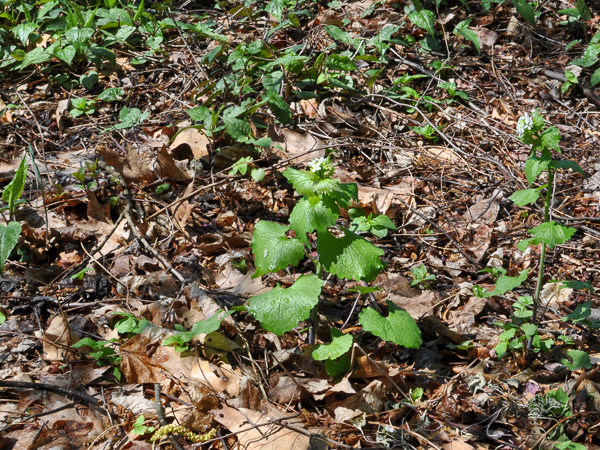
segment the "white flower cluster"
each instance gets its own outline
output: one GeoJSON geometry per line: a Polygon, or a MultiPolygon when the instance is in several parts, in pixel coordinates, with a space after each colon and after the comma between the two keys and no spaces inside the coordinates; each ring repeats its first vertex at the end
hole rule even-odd
{"type": "Polygon", "coordinates": [[[315,173],[319,173],[325,169],[328,168],[329,164],[328,158],[322,157],[323,158],[318,158],[313,160],[308,163],[308,167],[311,172],[315,173]]]}
{"type": "Polygon", "coordinates": [[[533,119],[531,115],[527,113],[519,118],[518,122],[516,127],[519,138],[523,138],[525,134],[525,132],[530,131],[533,129],[533,119]]]}

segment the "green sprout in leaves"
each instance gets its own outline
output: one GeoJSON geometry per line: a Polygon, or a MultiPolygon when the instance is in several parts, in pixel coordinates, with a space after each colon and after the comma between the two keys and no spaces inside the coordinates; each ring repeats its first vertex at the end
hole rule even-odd
{"type": "Polygon", "coordinates": [[[120,380],[122,375],[119,366],[122,358],[116,354],[116,352],[112,346],[113,342],[111,341],[97,341],[87,337],[72,345],[72,348],[79,349],[77,348],[87,347],[93,350],[88,354],[96,361],[99,366],[110,365],[114,366],[113,369],[113,374],[117,380],[120,380]]]}
{"type": "MultiPolygon", "coordinates": [[[[292,330],[302,321],[310,320],[309,342],[313,342],[319,304],[325,273],[358,281],[372,281],[386,266],[381,259],[384,252],[355,232],[368,231],[376,235],[383,235],[395,227],[389,218],[382,216],[373,217],[350,207],[357,198],[357,184],[344,184],[332,178],[334,168],[330,158],[320,158],[308,163],[308,170],[288,169],[282,173],[302,197],[291,212],[289,225],[263,221],[256,224],[251,245],[256,265],[255,277],[295,266],[307,258],[313,263],[315,273],[301,275],[291,287],[278,286],[263,294],[251,298],[248,303],[248,311],[258,319],[264,328],[279,335],[292,330]],[[352,216],[359,219],[349,229],[335,225],[340,213],[340,208],[353,209],[352,216]]],[[[414,320],[405,311],[393,309],[388,317],[382,317],[372,308],[366,308],[358,317],[364,329],[384,339],[413,348],[420,346],[420,332],[414,320]],[[403,335],[399,336],[389,331],[399,324],[403,325],[403,335]]],[[[328,373],[341,373],[343,355],[351,341],[351,336],[341,336],[339,331],[333,330],[331,344],[318,346],[315,350],[315,359],[325,360],[328,373]]]]}
{"type": "Polygon", "coordinates": [[[429,288],[429,281],[432,281],[436,279],[436,276],[432,274],[429,274],[427,269],[425,265],[421,264],[420,266],[411,268],[411,272],[413,276],[413,280],[410,283],[411,286],[421,285],[425,288],[429,288]]]}

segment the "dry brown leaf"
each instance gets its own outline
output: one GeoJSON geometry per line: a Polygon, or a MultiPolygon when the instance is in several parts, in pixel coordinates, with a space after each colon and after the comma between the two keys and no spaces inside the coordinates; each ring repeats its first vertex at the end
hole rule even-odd
{"type": "Polygon", "coordinates": [[[299,101],[299,104],[302,109],[303,110],[305,115],[310,119],[314,118],[317,115],[318,111],[318,103],[316,99],[304,99],[299,101]]]}
{"type": "Polygon", "coordinates": [[[78,341],[80,340],[64,319],[62,315],[57,315],[51,322],[48,328],[44,334],[43,347],[43,358],[47,361],[65,361],[66,359],[70,359],[73,352],[70,347],[78,341]],[[58,345],[53,345],[54,342],[58,345]]]}
{"type": "Polygon", "coordinates": [[[489,225],[493,224],[496,220],[500,207],[500,203],[503,198],[502,190],[496,189],[490,198],[479,201],[470,207],[468,211],[463,216],[464,220],[471,224],[478,224],[482,222],[489,225]]]}
{"type": "Polygon", "coordinates": [[[372,414],[380,412],[382,410],[386,400],[386,391],[383,383],[379,380],[374,380],[362,390],[346,399],[328,405],[328,409],[333,412],[336,421],[341,423],[349,421],[364,414],[372,414]]]}
{"type": "MultiPolygon", "coordinates": [[[[236,435],[241,448],[245,450],[281,450],[285,449],[306,450],[310,449],[310,441],[309,437],[292,430],[274,424],[255,428],[236,435]]],[[[243,408],[237,409],[225,406],[223,408],[212,412],[214,419],[233,433],[237,433],[254,425],[271,421],[277,418],[269,414],[243,408]]],[[[293,423],[293,418],[286,421],[291,424],[293,423]]],[[[282,413],[280,418],[284,419],[285,415],[282,413]]]]}
{"type": "MultiPolygon", "coordinates": [[[[316,148],[322,147],[323,145],[322,141],[309,133],[305,134],[302,134],[289,129],[284,129],[280,131],[284,142],[282,146],[285,150],[285,154],[279,155],[285,159],[295,157],[294,162],[299,163],[307,162],[313,159],[323,157],[325,156],[325,149],[323,148],[313,151],[316,148]],[[305,153],[310,151],[310,153],[305,153]]],[[[274,140],[271,147],[272,150],[277,153],[276,145],[281,145],[281,142],[277,142],[274,140]]]]}
{"type": "Polygon", "coordinates": [[[200,159],[209,155],[209,149],[210,141],[204,132],[196,128],[191,127],[189,128],[185,128],[178,133],[169,147],[169,152],[178,160],[191,158],[180,157],[177,155],[191,154],[192,158],[199,159],[200,159]]]}
{"type": "Polygon", "coordinates": [[[439,295],[436,291],[428,290],[423,292],[418,297],[406,297],[394,294],[389,294],[389,300],[399,307],[406,310],[416,321],[424,316],[434,314],[434,308],[440,301],[439,295]]]}
{"type": "Polygon", "coordinates": [[[228,364],[222,363],[217,367],[205,360],[201,359],[194,362],[189,376],[207,384],[220,393],[227,392],[230,397],[238,397],[240,390],[240,375],[239,370],[231,368],[228,364]]]}
{"type": "Polygon", "coordinates": [[[455,439],[448,443],[443,444],[442,449],[445,450],[474,450],[474,447],[473,447],[465,442],[460,440],[455,439]]]}

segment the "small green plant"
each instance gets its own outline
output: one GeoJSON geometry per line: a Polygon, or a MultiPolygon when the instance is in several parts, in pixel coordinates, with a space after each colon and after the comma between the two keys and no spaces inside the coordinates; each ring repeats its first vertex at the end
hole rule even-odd
{"type": "Polygon", "coordinates": [[[72,98],[71,103],[74,108],[70,110],[69,115],[73,118],[78,117],[83,114],[90,115],[94,114],[96,110],[95,109],[96,105],[94,100],[88,100],[83,97],[81,98],[72,98]]]}
{"type": "MultiPolygon", "coordinates": [[[[521,207],[532,204],[542,198],[544,206],[544,216],[542,224],[527,231],[533,236],[520,242],[517,246],[522,252],[530,245],[540,245],[539,269],[534,296],[520,297],[516,304],[512,323],[500,325],[505,329],[495,350],[500,358],[508,350],[524,350],[523,342],[527,341],[526,350],[541,351],[547,350],[551,344],[549,340],[541,340],[537,333],[538,316],[545,266],[546,251],[569,241],[577,229],[550,220],[550,210],[555,177],[558,170],[570,169],[585,176],[585,172],[574,161],[553,159],[553,153],[560,153],[560,133],[556,127],[546,125],[544,119],[537,109],[530,114],[526,114],[520,118],[517,124],[517,132],[522,142],[531,147],[531,153],[525,164],[525,171],[529,187],[515,192],[509,197],[516,205],[521,207]],[[545,171],[546,177],[539,186],[533,186],[545,171]]],[[[529,277],[529,269],[525,269],[517,276],[513,277],[502,274],[498,279],[495,288],[490,292],[485,292],[480,288],[475,288],[474,292],[484,297],[504,294],[521,285],[529,277]]],[[[572,284],[576,289],[583,286],[572,284]]]]}
{"type": "Polygon", "coordinates": [[[250,167],[251,169],[250,175],[253,179],[258,182],[262,181],[264,179],[265,173],[264,169],[260,168],[251,168],[250,166],[255,159],[251,156],[241,158],[235,163],[230,171],[230,175],[234,175],[239,172],[242,175],[246,175],[250,167]]]}
{"type": "Polygon", "coordinates": [[[144,329],[150,325],[150,323],[146,318],[139,319],[133,314],[125,312],[118,311],[116,312],[110,312],[109,315],[121,317],[123,318],[116,322],[113,328],[121,335],[131,336],[133,335],[142,333],[144,329]]]}
{"type": "Polygon", "coordinates": [[[107,129],[116,129],[116,130],[135,127],[144,122],[149,116],[149,112],[142,113],[141,109],[135,108],[122,108],[119,114],[120,123],[116,124],[112,126],[107,129]]]}
{"type": "Polygon", "coordinates": [[[71,276],[71,279],[80,281],[84,279],[86,273],[94,269],[87,267],[89,268],[85,268],[80,271],[76,273],[71,276]]]}
{"type": "Polygon", "coordinates": [[[573,86],[579,83],[577,76],[572,72],[568,70],[565,70],[565,76],[567,80],[561,86],[561,92],[564,94],[573,86]]]}
{"type": "Polygon", "coordinates": [[[156,187],[155,192],[159,195],[161,195],[167,192],[171,189],[171,187],[170,183],[162,183],[156,187]]]}
{"type": "Polygon", "coordinates": [[[99,175],[98,166],[98,160],[96,160],[92,163],[85,162],[83,166],[80,167],[78,171],[73,173],[72,176],[80,183],[82,188],[89,190],[96,188],[98,184],[96,181],[99,175]],[[89,183],[85,184],[85,179],[93,179],[89,183]]]}
{"type": "Polygon", "coordinates": [[[140,415],[136,420],[134,423],[134,426],[131,432],[135,434],[142,435],[146,434],[147,433],[154,433],[155,429],[155,427],[151,426],[147,426],[144,424],[146,419],[144,415],[140,415]]]}
{"type": "Polygon", "coordinates": [[[421,264],[420,266],[411,268],[411,272],[413,276],[413,280],[409,283],[412,286],[420,285],[426,289],[430,288],[430,283],[428,282],[435,280],[436,276],[432,274],[429,274],[427,269],[425,265],[421,264]]]}
{"type": "Polygon", "coordinates": [[[228,311],[223,313],[223,310],[219,310],[214,315],[207,319],[195,323],[190,331],[184,331],[180,325],[175,326],[176,333],[173,335],[168,337],[163,341],[162,345],[167,346],[173,346],[177,352],[184,352],[189,351],[195,337],[201,334],[209,334],[218,330],[223,320],[235,311],[228,311]]]}
{"type": "Polygon", "coordinates": [[[456,83],[452,82],[440,82],[439,87],[445,90],[449,97],[446,101],[447,104],[452,104],[456,99],[460,99],[468,102],[470,99],[468,95],[465,91],[461,90],[457,90],[456,83]]]}
{"type": "MultiPolygon", "coordinates": [[[[265,329],[279,335],[292,330],[302,321],[310,319],[309,342],[314,343],[320,297],[326,272],[334,276],[360,281],[373,281],[379,272],[387,266],[380,260],[384,252],[351,230],[337,225],[336,221],[340,214],[340,208],[348,209],[357,198],[357,184],[344,184],[332,178],[334,167],[329,158],[320,158],[309,162],[309,170],[287,169],[282,173],[302,197],[291,212],[289,225],[265,221],[261,221],[256,224],[251,245],[255,260],[255,277],[297,265],[306,258],[312,263],[314,273],[304,273],[288,288],[278,286],[263,294],[250,298],[247,304],[248,311],[258,320],[265,329]]],[[[420,331],[414,320],[407,312],[388,302],[389,316],[384,318],[372,307],[365,308],[359,315],[359,321],[364,329],[385,340],[410,348],[417,348],[421,345],[420,331]]],[[[337,330],[332,332],[332,343],[315,349],[316,358],[334,362],[346,352],[352,338],[337,330]]]]}
{"type": "Polygon", "coordinates": [[[376,215],[372,213],[366,215],[365,211],[361,209],[352,208],[347,212],[352,221],[349,227],[351,231],[356,233],[363,232],[369,232],[378,237],[383,238],[387,236],[389,230],[396,230],[397,228],[390,218],[384,214],[376,215]]]}
{"type": "Polygon", "coordinates": [[[22,229],[21,224],[15,220],[16,207],[23,202],[21,198],[28,172],[27,157],[25,154],[12,180],[3,191],[2,198],[6,205],[0,209],[0,211],[8,210],[9,214],[9,219],[6,226],[0,224],[0,275],[3,274],[6,261],[19,241],[20,236],[22,229]]]}
{"type": "Polygon", "coordinates": [[[116,354],[116,352],[112,346],[115,341],[97,341],[91,338],[87,337],[72,345],[72,348],[78,349],[84,347],[88,347],[93,351],[89,354],[96,361],[99,366],[103,366],[108,365],[113,366],[113,374],[117,380],[120,380],[122,375],[120,369],[120,363],[122,358],[116,354]]]}

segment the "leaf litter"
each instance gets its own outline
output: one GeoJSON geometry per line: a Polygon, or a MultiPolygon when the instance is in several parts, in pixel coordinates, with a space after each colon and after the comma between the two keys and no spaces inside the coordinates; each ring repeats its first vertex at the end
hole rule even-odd
{"type": "MultiPolygon", "coordinates": [[[[527,3],[439,7],[442,14],[379,1],[353,2],[346,6],[273,1],[263,5],[218,4],[196,12],[194,3],[169,10],[102,8],[95,23],[107,36],[94,35],[96,62],[78,54],[78,65],[57,67],[65,62],[65,53],[43,53],[46,46],[63,42],[48,33],[21,58],[2,41],[3,87],[0,102],[0,177],[5,187],[13,178],[23,154],[36,156],[28,175],[16,218],[23,228],[17,250],[9,254],[1,280],[0,383],[5,398],[0,413],[0,447],[9,448],[150,448],[151,432],[137,433],[134,423],[143,413],[145,426],[161,428],[160,410],[168,420],[198,434],[216,427],[220,436],[204,444],[204,448],[596,448],[600,443],[598,424],[598,338],[592,330],[600,318],[598,296],[549,282],[571,278],[598,287],[598,114],[593,91],[566,86],[546,69],[571,70],[585,80],[564,46],[572,41],[578,56],[599,27],[595,16],[581,29],[561,24],[557,4],[547,4],[535,29],[528,25],[527,3]],[[386,215],[399,228],[374,241],[388,267],[372,283],[382,291],[357,296],[358,282],[326,252],[332,275],[325,281],[316,346],[308,345],[304,322],[282,325],[267,309],[262,326],[247,312],[257,308],[247,299],[286,292],[301,276],[313,282],[303,251],[296,252],[300,270],[257,275],[251,253],[254,231],[268,222],[287,223],[298,199],[282,172],[288,167],[302,170],[309,161],[331,154],[337,165],[335,177],[344,183],[357,182],[359,205],[369,213],[386,215]],[[580,229],[571,243],[551,249],[550,274],[541,294],[544,318],[539,333],[555,345],[529,362],[518,350],[499,360],[495,351],[502,329],[496,323],[510,323],[525,289],[517,294],[473,295],[475,284],[491,292],[501,268],[511,277],[536,268],[539,248],[515,249],[526,230],[538,225],[544,213],[534,207],[516,208],[507,197],[528,184],[522,166],[528,155],[514,133],[520,115],[540,107],[563,134],[562,154],[577,161],[589,177],[571,175],[558,179],[554,206],[557,218],[580,229]],[[413,269],[422,265],[435,277],[431,284],[410,285],[413,269]],[[135,32],[125,27],[145,17],[161,20],[149,40],[148,25],[135,32]],[[405,339],[408,315],[417,321],[423,343],[405,339]],[[442,28],[472,18],[469,27],[436,41],[442,28]],[[362,332],[388,316],[392,327],[373,337],[362,332]],[[218,329],[207,333],[192,331],[213,317],[218,329]],[[92,84],[87,65],[96,64],[97,81],[92,84]],[[371,314],[364,329],[358,323],[359,314],[371,314]],[[294,45],[307,46],[296,54],[283,52],[294,45]],[[89,338],[99,346],[72,346],[89,338]],[[362,308],[373,302],[381,312],[362,308]]],[[[22,8],[37,11],[13,33],[24,44],[27,23],[39,19],[39,5],[24,1],[22,8]]],[[[352,239],[351,231],[343,236],[310,230],[306,242],[352,239]]],[[[283,317],[298,309],[308,319],[313,299],[277,313],[283,317]]],[[[264,259],[278,257],[272,241],[261,243],[264,259]]],[[[355,247],[352,259],[370,259],[373,248],[355,247]]],[[[190,441],[181,436],[160,445],[191,448],[190,441]]],[[[290,245],[289,229],[276,235],[279,245],[290,245]]],[[[345,208],[337,221],[347,227],[351,219],[345,208]]]]}

